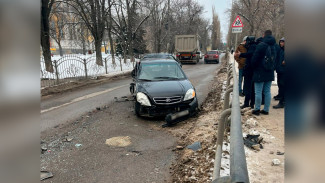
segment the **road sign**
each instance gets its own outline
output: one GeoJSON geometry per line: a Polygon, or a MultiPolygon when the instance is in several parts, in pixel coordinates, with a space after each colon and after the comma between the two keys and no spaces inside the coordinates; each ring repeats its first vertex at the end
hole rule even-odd
{"type": "Polygon", "coordinates": [[[240,28],[232,28],[232,33],[242,33],[242,27],[238,27],[240,28]]]}
{"type": "Polygon", "coordinates": [[[233,28],[243,27],[243,24],[239,16],[238,15],[232,25],[233,28]]]}

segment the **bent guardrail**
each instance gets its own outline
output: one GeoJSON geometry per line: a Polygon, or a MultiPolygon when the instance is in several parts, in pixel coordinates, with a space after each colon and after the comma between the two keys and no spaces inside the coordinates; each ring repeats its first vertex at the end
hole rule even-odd
{"type": "Polygon", "coordinates": [[[235,63],[228,63],[227,68],[227,88],[225,93],[224,104],[224,108],[220,118],[218,128],[217,147],[215,157],[214,169],[213,174],[213,183],[249,183],[249,180],[243,141],[242,130],[241,115],[239,97],[238,79],[236,75],[235,63]],[[230,176],[220,177],[221,162],[222,154],[223,137],[224,135],[226,119],[231,115],[230,134],[230,176]],[[231,109],[229,102],[230,94],[232,91],[232,98],[231,109]],[[230,81],[233,78],[233,83],[231,86],[230,81]]]}

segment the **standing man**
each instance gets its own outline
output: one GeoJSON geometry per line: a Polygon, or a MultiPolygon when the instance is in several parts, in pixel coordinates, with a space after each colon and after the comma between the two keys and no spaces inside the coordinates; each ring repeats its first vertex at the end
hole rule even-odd
{"type": "Polygon", "coordinates": [[[284,37],[280,39],[279,44],[280,47],[277,53],[277,59],[276,68],[277,76],[277,80],[279,91],[278,97],[274,98],[279,100],[279,102],[277,105],[273,106],[274,109],[283,108],[284,108],[284,104],[285,100],[284,96],[285,84],[285,59],[284,55],[285,43],[285,39],[284,37]]]}
{"type": "Polygon", "coordinates": [[[245,48],[246,40],[247,36],[246,35],[243,39],[243,42],[239,44],[239,46],[237,47],[234,57],[237,63],[238,63],[239,75],[239,94],[240,96],[244,96],[242,88],[243,73],[243,69],[245,65],[246,58],[240,57],[236,53],[246,53],[247,51],[246,46],[245,48]]]}
{"type": "Polygon", "coordinates": [[[254,87],[254,83],[252,82],[253,72],[251,61],[252,58],[256,48],[255,36],[249,36],[246,38],[246,42],[245,47],[247,48],[247,52],[245,53],[238,52],[234,55],[241,58],[246,58],[245,65],[243,69],[244,83],[244,89],[243,89],[245,97],[244,104],[240,107],[242,108],[251,107],[252,109],[254,108],[255,100],[254,87]]]}
{"type": "Polygon", "coordinates": [[[253,71],[254,69],[253,79],[255,90],[255,107],[251,114],[258,115],[261,113],[267,115],[269,114],[269,110],[271,99],[271,84],[274,79],[274,73],[276,58],[276,49],[275,47],[276,43],[275,39],[272,35],[272,30],[266,30],[263,37],[263,41],[257,45],[256,49],[253,56],[252,61],[253,71]],[[265,100],[264,109],[260,111],[262,100],[262,92],[265,96],[265,100]]]}

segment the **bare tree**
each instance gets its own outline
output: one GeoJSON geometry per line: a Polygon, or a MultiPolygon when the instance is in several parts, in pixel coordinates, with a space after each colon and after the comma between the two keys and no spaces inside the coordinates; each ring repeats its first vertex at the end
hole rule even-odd
{"type": "MultiPolygon", "coordinates": [[[[91,33],[94,39],[95,44],[96,56],[96,62],[97,64],[102,66],[103,64],[102,60],[101,47],[104,35],[105,26],[105,22],[107,18],[108,14],[107,6],[106,5],[106,0],[65,0],[65,1],[68,5],[72,7],[85,23],[86,27],[87,26],[91,33]]],[[[111,0],[107,0],[108,4],[111,0]]]]}
{"type": "Polygon", "coordinates": [[[54,72],[53,67],[51,60],[50,41],[50,36],[49,19],[50,13],[53,5],[55,1],[53,0],[42,0],[41,3],[41,43],[43,54],[44,59],[46,68],[46,71],[50,72],[54,72]]]}
{"type": "Polygon", "coordinates": [[[139,29],[142,24],[149,18],[150,14],[150,13],[141,17],[140,21],[138,21],[139,16],[138,16],[136,12],[139,7],[139,2],[136,0],[119,0],[119,2],[114,4],[115,11],[116,13],[116,18],[112,17],[112,21],[114,24],[112,27],[113,33],[120,39],[123,44],[122,44],[124,56],[124,62],[126,62],[126,54],[127,54],[131,57],[131,61],[134,61],[134,46],[135,36],[139,29]]]}
{"type": "Polygon", "coordinates": [[[221,41],[220,23],[220,22],[219,18],[215,11],[215,9],[216,8],[212,7],[213,18],[212,25],[212,35],[211,33],[212,49],[214,50],[219,49],[219,48],[221,41]]]}
{"type": "Polygon", "coordinates": [[[60,4],[56,4],[51,13],[50,18],[51,19],[53,23],[50,24],[50,37],[58,44],[59,48],[59,52],[60,56],[63,56],[63,52],[61,42],[62,39],[64,39],[65,30],[64,30],[68,22],[66,18],[67,16],[65,13],[65,11],[61,5],[60,4]]]}

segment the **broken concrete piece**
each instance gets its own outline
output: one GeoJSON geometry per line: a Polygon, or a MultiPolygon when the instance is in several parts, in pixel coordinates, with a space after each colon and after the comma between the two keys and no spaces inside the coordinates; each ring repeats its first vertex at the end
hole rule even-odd
{"type": "Polygon", "coordinates": [[[250,127],[254,127],[258,125],[257,119],[256,121],[254,118],[249,118],[245,123],[246,126],[250,127]]]}
{"type": "Polygon", "coordinates": [[[41,181],[49,178],[53,177],[53,174],[51,172],[45,171],[40,171],[40,179],[41,181]]]}
{"type": "Polygon", "coordinates": [[[272,162],[272,166],[279,166],[281,163],[282,162],[278,159],[273,159],[272,162]]]}
{"type": "Polygon", "coordinates": [[[249,134],[252,135],[260,135],[260,133],[256,130],[252,129],[254,130],[250,130],[249,134]]]}

